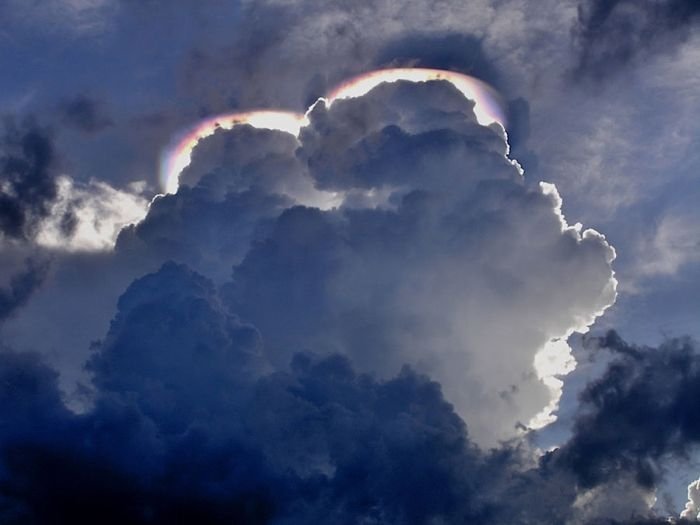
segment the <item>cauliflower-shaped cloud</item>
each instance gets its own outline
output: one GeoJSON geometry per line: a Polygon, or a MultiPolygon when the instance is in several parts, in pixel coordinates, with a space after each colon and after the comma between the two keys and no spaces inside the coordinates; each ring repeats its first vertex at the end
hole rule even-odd
{"type": "Polygon", "coordinates": [[[297,140],[285,133],[242,126],[217,131],[196,146],[178,193],[158,198],[144,222],[123,232],[117,248],[181,260],[222,281],[233,264],[232,280],[224,285],[223,297],[231,311],[260,329],[266,356],[275,367],[285,367],[296,350],[346,354],[362,370],[390,377],[406,363],[434,376],[466,421],[475,440],[485,446],[514,436],[524,424],[550,421],[562,386],[551,377],[573,369],[564,340],[574,331],[584,331],[615,299],[615,282],[611,266],[615,253],[600,233],[567,224],[561,212],[561,200],[553,184],[531,184],[508,154],[508,143],[500,125],[480,126],[474,115],[474,104],[446,81],[382,84],[359,98],[315,103],[297,140]],[[535,367],[536,356],[557,339],[550,352],[567,354],[547,358],[566,365],[544,373],[535,367]]]}

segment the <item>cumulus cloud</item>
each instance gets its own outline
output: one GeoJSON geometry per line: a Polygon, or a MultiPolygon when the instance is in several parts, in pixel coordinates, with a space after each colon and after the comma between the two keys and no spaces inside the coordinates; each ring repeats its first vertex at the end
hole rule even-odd
{"type": "Polygon", "coordinates": [[[682,518],[686,518],[692,520],[700,520],[700,480],[696,480],[688,486],[688,501],[685,506],[685,507],[680,516],[682,518]]]}
{"type": "MultiPolygon", "coordinates": [[[[322,354],[340,353],[350,356],[359,370],[390,378],[406,363],[438,380],[459,414],[465,418],[477,443],[488,446],[517,435],[522,427],[551,421],[561,393],[560,378],[574,367],[564,340],[574,331],[584,331],[616,297],[611,264],[615,253],[601,234],[568,224],[561,213],[561,200],[554,186],[528,183],[518,164],[507,157],[508,146],[500,126],[485,127],[476,123],[472,103],[447,82],[383,84],[363,97],[315,105],[298,140],[284,133],[241,126],[209,136],[195,150],[178,193],[155,198],[144,221],[120,231],[114,260],[127,261],[130,271],[147,271],[170,259],[186,263],[225,286],[224,299],[230,310],[260,329],[271,365],[284,368],[295,351],[310,349],[322,354]],[[539,370],[535,357],[555,340],[561,341],[547,361],[561,368],[539,370]],[[318,200],[331,195],[337,207],[321,206],[318,200]]],[[[144,199],[95,184],[87,188],[65,185],[68,190],[51,216],[63,216],[62,208],[73,211],[75,236],[57,236],[60,224],[53,223],[42,243],[76,250],[106,247],[123,223],[143,213],[144,199]]]]}
{"type": "MultiPolygon", "coordinates": [[[[360,371],[391,378],[405,363],[435,378],[470,427],[473,440],[486,447],[518,435],[527,425],[541,426],[552,420],[561,392],[561,378],[575,366],[564,340],[574,331],[584,331],[615,299],[615,283],[611,267],[614,252],[601,234],[566,223],[556,187],[528,182],[518,164],[507,157],[508,146],[501,126],[483,127],[476,122],[473,103],[446,82],[383,84],[360,98],[316,103],[298,140],[284,133],[241,126],[215,133],[196,148],[179,192],[154,199],[143,222],[120,229],[146,212],[146,202],[135,190],[121,191],[99,183],[79,184],[61,177],[56,198],[36,240],[52,250],[93,251],[108,249],[119,234],[113,262],[95,262],[110,278],[94,285],[93,293],[101,297],[84,302],[85,318],[96,318],[95,305],[113,302],[117,282],[151,269],[170,259],[186,263],[225,286],[224,302],[231,311],[261,330],[268,359],[273,367],[284,367],[295,352],[309,348],[322,355],[340,353],[349,356],[360,371]],[[317,204],[323,196],[336,198],[336,208],[317,204]]],[[[80,343],[71,359],[74,367],[103,324],[71,330],[70,344],[80,343]]],[[[67,270],[43,296],[44,310],[53,308],[67,290],[60,282],[75,282],[67,270]]],[[[62,315],[47,315],[37,303],[31,312],[42,319],[45,331],[61,338],[62,315]]],[[[23,335],[22,322],[10,326],[15,345],[37,347],[36,337],[23,335]]],[[[96,317],[109,318],[110,308],[96,317]]],[[[76,369],[63,377],[77,377],[76,369]]]]}
{"type": "MultiPolygon", "coordinates": [[[[175,514],[194,520],[262,523],[357,522],[380,523],[479,522],[546,523],[550,518],[526,505],[499,507],[498,501],[524,501],[551,492],[553,484],[567,486],[561,494],[553,492],[547,512],[562,524],[571,518],[582,487],[589,492],[610,479],[587,483],[566,451],[541,464],[526,445],[503,445],[544,410],[554,411],[559,390],[554,379],[574,366],[564,340],[574,331],[584,331],[615,298],[614,251],[601,234],[566,222],[555,186],[527,181],[519,165],[510,159],[503,129],[478,125],[471,103],[448,82],[384,84],[361,98],[316,103],[299,138],[243,126],[213,134],[196,149],[178,193],[155,198],[144,221],[122,230],[114,253],[83,257],[82,264],[102,279],[89,293],[108,295],[111,284],[171,259],[214,277],[217,284],[180,264],[170,263],[134,282],[120,300],[106,336],[94,345],[87,366],[91,379],[80,415],[55,404],[57,380],[44,365],[24,365],[20,376],[41,376],[47,392],[23,409],[9,392],[8,410],[29,415],[4,444],[4,483],[14,488],[7,502],[7,519],[45,521],[55,515],[68,522],[110,515],[123,522],[168,522],[175,514]],[[72,472],[70,497],[57,498],[47,489],[72,472]],[[321,208],[306,199],[325,191],[338,197],[338,205],[321,208]],[[44,423],[55,430],[50,437],[41,434],[44,423]],[[78,503],[85,500],[100,502],[92,509],[78,503]],[[34,420],[32,411],[47,412],[34,420]]],[[[100,203],[85,196],[65,199],[92,208],[100,203]]],[[[108,190],[73,186],[70,195],[108,190]]],[[[602,489],[584,503],[592,507],[602,489]]],[[[63,287],[54,299],[66,301],[63,287]]],[[[93,282],[90,271],[80,280],[93,282]]],[[[71,265],[80,259],[65,255],[71,265]]]]}

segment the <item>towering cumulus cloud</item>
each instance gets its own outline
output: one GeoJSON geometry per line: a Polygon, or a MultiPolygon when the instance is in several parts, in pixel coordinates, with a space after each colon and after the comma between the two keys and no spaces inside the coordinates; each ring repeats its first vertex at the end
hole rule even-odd
{"type": "MultiPolygon", "coordinates": [[[[574,331],[584,331],[615,298],[614,252],[601,234],[566,224],[555,186],[528,181],[511,158],[502,126],[478,124],[473,103],[449,82],[398,82],[379,85],[358,97],[314,104],[299,135],[241,125],[215,130],[196,145],[176,193],[157,197],[143,222],[121,231],[110,265],[127,259],[136,271],[153,270],[133,283],[121,297],[106,336],[94,344],[86,366],[91,378],[80,414],[68,410],[59,397],[56,374],[34,357],[5,351],[0,362],[0,415],[11,424],[0,426],[0,513],[3,523],[365,523],[388,524],[465,523],[579,523],[576,508],[605,508],[608,484],[633,487],[646,497],[648,486],[637,482],[635,465],[625,465],[619,476],[592,476],[576,460],[577,441],[540,459],[517,436],[557,405],[556,375],[574,366],[565,339],[574,331]],[[534,509],[524,501],[550,493],[548,509],[534,509]]],[[[623,520],[635,514],[627,504],[612,516],[623,520]]],[[[583,435],[589,426],[584,418],[575,431],[583,435]]]]}
{"type": "MultiPolygon", "coordinates": [[[[560,199],[553,186],[527,183],[517,164],[507,158],[507,143],[498,123],[486,128],[475,120],[472,103],[449,82],[385,83],[358,97],[315,104],[297,141],[289,133],[238,126],[229,131],[221,129],[200,141],[182,175],[180,192],[157,199],[144,222],[122,233],[117,250],[181,260],[220,280],[234,264],[232,281],[224,286],[224,300],[232,311],[261,330],[266,353],[274,367],[285,367],[295,350],[346,354],[363,370],[390,377],[406,363],[437,378],[479,442],[488,446],[513,436],[548,407],[556,407],[557,380],[541,381],[548,372],[534,368],[535,358],[553,340],[565,338],[574,330],[583,331],[614,299],[615,284],[610,266],[615,253],[600,234],[567,225],[560,212],[560,199]]],[[[569,371],[571,363],[565,344],[558,344],[550,373],[569,371]]]]}
{"type": "Polygon", "coordinates": [[[447,83],[397,84],[380,86],[361,98],[337,101],[329,108],[321,102],[309,113],[310,125],[302,130],[297,156],[303,158],[318,189],[345,194],[345,206],[331,211],[296,207],[282,214],[265,239],[255,244],[235,270],[225,295],[232,309],[261,328],[270,357],[279,365],[287,361],[289,348],[310,348],[346,353],[363,369],[390,375],[407,362],[437,378],[479,442],[487,445],[514,435],[518,424],[527,424],[549,401],[549,391],[538,379],[533,364],[536,354],[552,340],[565,337],[573,330],[583,330],[614,299],[614,282],[610,268],[613,252],[600,234],[567,226],[558,211],[559,197],[551,186],[527,185],[517,166],[506,158],[507,145],[497,126],[489,129],[474,122],[472,104],[447,83]]]}

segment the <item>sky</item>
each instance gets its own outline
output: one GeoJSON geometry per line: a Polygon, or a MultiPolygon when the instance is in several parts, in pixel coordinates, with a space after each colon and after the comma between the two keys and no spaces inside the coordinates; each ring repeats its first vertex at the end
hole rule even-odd
{"type": "Polygon", "coordinates": [[[696,0],[327,0],[6,0],[0,3],[0,334],[0,522],[10,524],[169,524],[618,525],[700,522],[700,323],[700,148],[700,2],[696,0]]]}

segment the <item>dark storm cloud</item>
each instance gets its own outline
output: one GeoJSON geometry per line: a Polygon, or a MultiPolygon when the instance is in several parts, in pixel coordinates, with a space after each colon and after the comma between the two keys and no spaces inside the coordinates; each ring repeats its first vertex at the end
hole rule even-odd
{"type": "Polygon", "coordinates": [[[58,190],[55,170],[56,166],[56,156],[51,138],[47,131],[38,127],[33,121],[27,121],[20,125],[11,120],[6,120],[0,144],[0,232],[9,238],[21,240],[31,238],[35,232],[39,221],[49,215],[52,204],[58,194],[58,190]]]}
{"type": "Polygon", "coordinates": [[[84,94],[80,94],[72,98],[63,101],[60,106],[59,110],[63,123],[74,128],[86,133],[96,133],[105,129],[115,124],[112,119],[108,114],[104,103],[84,94]]]}
{"type": "Polygon", "coordinates": [[[576,473],[583,486],[597,485],[624,472],[632,473],[640,486],[654,487],[660,474],[658,461],[669,455],[684,457],[700,440],[700,421],[697,416],[696,404],[700,394],[700,352],[695,342],[689,339],[670,339],[657,348],[640,347],[626,343],[613,331],[606,336],[591,340],[590,344],[612,351],[616,357],[603,377],[588,385],[581,398],[583,415],[576,421],[574,438],[557,453],[559,460],[566,462],[576,473]]]}
{"type": "Polygon", "coordinates": [[[95,372],[95,406],[80,416],[64,409],[56,385],[56,374],[30,357],[6,352],[0,356],[0,410],[7,425],[0,427],[2,470],[0,474],[0,515],[5,523],[163,523],[182,522],[231,523],[349,523],[366,522],[422,524],[435,519],[476,522],[487,511],[475,501],[476,477],[484,461],[468,439],[465,426],[442,396],[439,385],[407,369],[394,379],[382,382],[355,372],[346,358],[297,355],[290,370],[256,377],[249,367],[257,345],[257,332],[221,310],[211,283],[184,267],[168,264],[155,274],[136,281],[120,300],[118,313],[106,339],[100,345],[90,365],[95,372]]]}
{"type": "Polygon", "coordinates": [[[45,278],[48,267],[48,262],[38,262],[32,259],[25,260],[25,268],[11,278],[9,284],[5,287],[0,289],[0,323],[15,313],[16,310],[22,306],[28,301],[32,294],[41,284],[45,278]]]}
{"type": "Polygon", "coordinates": [[[96,345],[89,366],[94,373],[92,408],[79,415],[65,409],[57,387],[57,374],[34,356],[5,350],[0,355],[0,518],[7,524],[144,523],[243,523],[247,524],[362,523],[423,525],[427,523],[526,524],[658,524],[648,509],[598,516],[578,504],[583,493],[620,479],[624,473],[637,474],[637,466],[660,446],[647,444],[648,440],[676,442],[664,448],[670,453],[682,453],[681,441],[696,439],[686,421],[697,393],[697,353],[689,341],[675,341],[656,349],[636,349],[609,335],[601,344],[624,351],[602,379],[590,386],[571,441],[536,465],[529,465],[516,445],[503,445],[491,452],[480,451],[470,440],[466,425],[443,397],[439,383],[406,367],[396,376],[383,380],[356,372],[348,357],[297,353],[283,370],[268,371],[261,345],[265,335],[225,310],[212,283],[184,266],[168,263],[157,272],[136,280],[119,300],[118,311],[105,338],[96,345]],[[585,449],[604,476],[586,477],[575,460],[584,443],[598,435],[600,446],[585,449]],[[657,417],[670,428],[654,439],[645,425],[657,417]],[[649,400],[637,408],[631,405],[642,396],[649,400]],[[624,445],[613,442],[616,427],[624,445]]]}
{"type": "Polygon", "coordinates": [[[574,36],[579,54],[579,62],[575,73],[581,75],[590,75],[594,77],[602,77],[613,73],[621,67],[646,54],[672,51],[689,37],[700,19],[700,3],[696,0],[585,0],[579,4],[578,22],[574,29],[574,36]]]}
{"type": "MultiPolygon", "coordinates": [[[[357,100],[338,101],[328,108],[319,103],[310,116],[312,122],[298,140],[287,134],[243,126],[215,133],[196,146],[178,193],[156,198],[143,221],[120,232],[114,261],[89,274],[99,304],[113,304],[114,281],[151,271],[169,259],[184,263],[227,287],[224,300],[233,312],[262,331],[266,356],[275,367],[286,367],[295,351],[310,349],[320,354],[347,353],[359,370],[391,378],[406,362],[438,380],[460,415],[468,419],[474,440],[492,444],[515,433],[518,422],[525,424],[546,405],[551,393],[534,374],[533,357],[547,341],[592,318],[615,296],[610,263],[613,253],[603,238],[594,232],[562,231],[562,220],[556,211],[559,197],[525,181],[515,165],[505,157],[507,146],[499,131],[476,124],[472,103],[446,82],[388,84],[357,100]],[[513,346],[519,349],[506,369],[499,364],[513,346]],[[512,328],[496,333],[490,328],[497,318],[512,328]],[[515,389],[519,394],[507,400],[497,392],[515,389]],[[526,315],[519,312],[519,304],[528,304],[526,315]]],[[[53,312],[63,298],[57,289],[32,311],[60,339],[66,315],[53,312]]],[[[101,336],[101,323],[76,330],[87,343],[101,336]]],[[[74,309],[86,308],[85,317],[96,320],[95,299],[83,298],[74,309]]],[[[105,324],[111,313],[109,307],[100,316],[105,324]]],[[[27,347],[41,344],[30,338],[27,347]]]]}
{"type": "MultiPolygon", "coordinates": [[[[122,232],[112,264],[144,268],[170,256],[220,276],[223,267],[230,277],[224,292],[187,267],[171,263],[133,283],[122,296],[108,332],[89,359],[92,406],[75,415],[58,402],[54,373],[39,364],[8,362],[4,409],[18,421],[0,441],[0,510],[6,523],[170,523],[174,522],[303,524],[308,523],[563,523],[575,513],[577,473],[563,460],[548,472],[515,446],[496,444],[501,436],[513,437],[515,424],[537,414],[551,397],[532,369],[534,354],[552,337],[589,320],[613,299],[612,251],[601,235],[565,227],[555,190],[529,184],[505,155],[507,144],[497,129],[477,125],[471,104],[447,83],[386,85],[359,99],[316,106],[299,141],[282,134],[243,127],[211,136],[195,151],[179,192],[155,200],[143,222],[122,232]],[[352,197],[347,205],[324,209],[300,204],[314,184],[352,197]],[[509,387],[518,394],[507,400],[497,393],[509,387]],[[475,443],[498,446],[494,453],[482,451],[475,443]],[[533,510],[532,498],[548,504],[533,510]]],[[[64,295],[44,301],[46,316],[64,323],[87,317],[65,314],[64,295]]],[[[84,291],[87,279],[114,281],[107,264],[90,277],[78,267],[72,276],[84,291]]],[[[93,311],[92,298],[81,306],[93,311]]]]}

